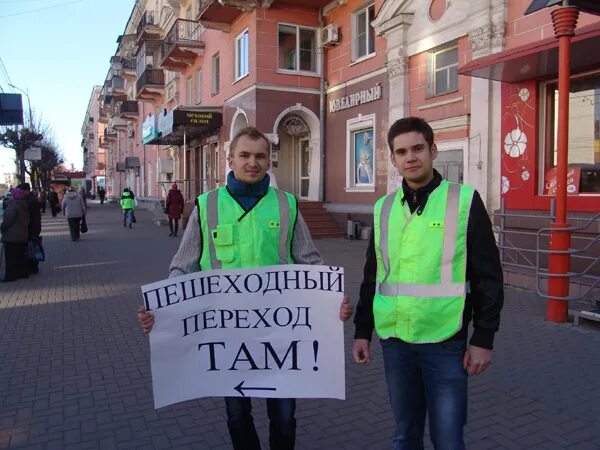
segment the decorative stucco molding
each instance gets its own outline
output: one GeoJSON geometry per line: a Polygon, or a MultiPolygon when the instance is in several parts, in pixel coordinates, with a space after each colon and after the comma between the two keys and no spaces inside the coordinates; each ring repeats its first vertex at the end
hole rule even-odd
{"type": "Polygon", "coordinates": [[[393,79],[406,74],[408,66],[406,58],[402,56],[394,59],[387,62],[388,75],[390,79],[393,79]]]}

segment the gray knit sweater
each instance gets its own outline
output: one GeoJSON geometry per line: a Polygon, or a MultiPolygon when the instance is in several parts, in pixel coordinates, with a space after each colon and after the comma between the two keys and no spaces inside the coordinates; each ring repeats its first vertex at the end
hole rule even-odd
{"type": "MultiPolygon", "coordinates": [[[[200,270],[199,261],[201,254],[200,244],[201,240],[197,206],[195,206],[191,214],[178,250],[171,262],[169,277],[174,277],[198,271],[200,270]]],[[[292,257],[296,264],[306,264],[315,265],[324,264],[319,252],[314,245],[307,226],[299,211],[298,216],[294,230],[294,235],[292,243],[292,257]]]]}

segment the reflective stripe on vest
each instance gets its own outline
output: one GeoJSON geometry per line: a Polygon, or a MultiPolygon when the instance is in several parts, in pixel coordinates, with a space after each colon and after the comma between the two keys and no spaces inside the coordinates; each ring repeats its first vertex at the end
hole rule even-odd
{"type": "MultiPolygon", "coordinates": [[[[384,280],[376,286],[380,295],[390,296],[435,297],[464,296],[468,286],[464,283],[452,283],[452,262],[456,249],[456,237],[460,192],[460,185],[451,183],[448,188],[447,200],[444,221],[444,231],[441,270],[441,284],[391,284],[386,282],[390,275],[389,242],[389,220],[396,193],[391,194],[386,197],[381,208],[380,221],[380,237],[379,244],[385,270],[384,280]]],[[[407,224],[411,219],[407,218],[407,224]]]]}
{"type": "MultiPolygon", "coordinates": [[[[208,193],[207,202],[207,213],[208,229],[213,230],[217,228],[218,222],[218,190],[214,189],[208,193]]],[[[216,252],[213,237],[209,232],[209,247],[211,266],[214,269],[221,269],[222,267],[221,261],[216,258],[216,252]]]]}
{"type": "Polygon", "coordinates": [[[290,228],[290,209],[288,200],[284,192],[279,190],[276,190],[278,200],[280,215],[280,228],[279,251],[279,264],[287,264],[288,260],[288,235],[290,228]]]}
{"type": "MultiPolygon", "coordinates": [[[[279,264],[288,264],[288,235],[290,231],[290,206],[285,192],[277,189],[276,192],[280,215],[278,252],[279,258],[279,264]]],[[[207,193],[207,213],[208,229],[212,230],[216,229],[219,222],[218,205],[218,188],[207,193]]],[[[215,245],[211,234],[208,241],[211,265],[212,269],[221,269],[222,265],[221,260],[217,259],[215,245]]]]}

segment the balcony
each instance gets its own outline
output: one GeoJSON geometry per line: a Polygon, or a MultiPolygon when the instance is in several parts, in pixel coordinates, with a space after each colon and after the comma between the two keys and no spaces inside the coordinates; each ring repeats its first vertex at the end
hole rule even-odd
{"type": "Polygon", "coordinates": [[[103,149],[109,149],[109,143],[105,136],[100,136],[98,142],[98,146],[103,149]]]}
{"type": "Polygon", "coordinates": [[[109,128],[105,128],[104,133],[104,138],[105,138],[107,142],[116,142],[118,139],[118,135],[117,131],[109,128]]]}
{"type": "Polygon", "coordinates": [[[198,57],[203,55],[204,51],[204,43],[199,40],[200,35],[203,29],[202,25],[194,21],[182,19],[177,19],[172,27],[166,35],[163,46],[163,53],[164,57],[160,65],[164,68],[172,71],[181,72],[191,66],[198,57]]]}
{"type": "Polygon", "coordinates": [[[135,80],[136,72],[136,62],[134,58],[119,56],[115,55],[110,58],[112,73],[119,76],[129,80],[135,80]]]}
{"type": "Polygon", "coordinates": [[[163,69],[147,68],[138,79],[136,83],[136,99],[141,100],[147,100],[152,101],[163,95],[164,89],[164,73],[163,69]]]}
{"type": "Polygon", "coordinates": [[[258,0],[200,0],[198,11],[197,19],[204,27],[229,32],[231,25],[241,14],[253,11],[257,6],[258,0]]]}
{"type": "Polygon", "coordinates": [[[109,121],[108,125],[109,129],[115,130],[119,130],[123,131],[127,129],[127,121],[117,116],[113,116],[109,121]]]}
{"type": "Polygon", "coordinates": [[[121,103],[119,110],[119,114],[121,118],[126,119],[134,119],[134,120],[138,118],[138,102],[135,100],[126,100],[121,103]]]}
{"type": "Polygon", "coordinates": [[[142,16],[137,28],[136,37],[136,41],[138,45],[143,41],[152,40],[160,40],[162,31],[159,25],[158,14],[155,14],[154,11],[146,11],[142,16]]]}
{"type": "Polygon", "coordinates": [[[136,74],[136,63],[135,59],[131,58],[123,58],[121,62],[121,76],[131,81],[135,80],[136,74]]]}
{"type": "Polygon", "coordinates": [[[109,79],[105,81],[105,90],[110,98],[112,102],[121,101],[127,99],[127,94],[125,86],[125,81],[123,77],[119,76],[113,76],[109,79]]]}

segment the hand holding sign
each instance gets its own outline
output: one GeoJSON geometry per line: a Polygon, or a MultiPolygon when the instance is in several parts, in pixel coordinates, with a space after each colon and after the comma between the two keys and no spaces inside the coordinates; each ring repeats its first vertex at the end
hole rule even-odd
{"type": "Polygon", "coordinates": [[[352,315],[353,307],[346,295],[342,302],[343,273],[341,269],[322,266],[285,265],[247,269],[198,272],[141,287],[146,308],[138,310],[138,319],[146,334],[151,330],[150,338],[155,407],[159,407],[194,398],[208,396],[242,396],[288,398],[345,397],[343,339],[343,327],[338,319],[347,320],[352,315]]]}

